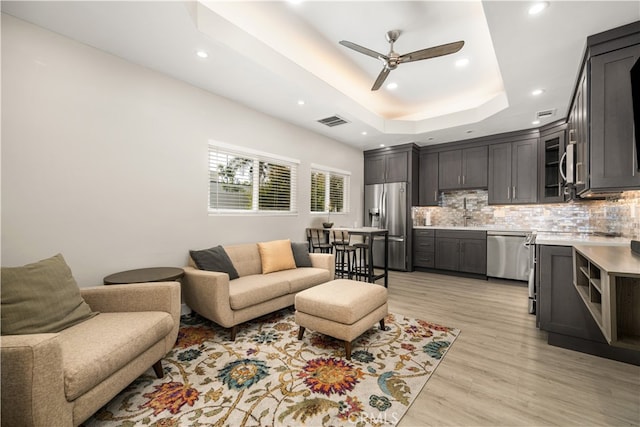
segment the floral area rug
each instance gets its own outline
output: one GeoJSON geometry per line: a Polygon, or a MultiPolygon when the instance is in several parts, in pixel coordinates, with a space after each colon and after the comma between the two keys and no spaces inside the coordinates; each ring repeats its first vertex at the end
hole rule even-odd
{"type": "Polygon", "coordinates": [[[396,425],[424,386],[459,334],[460,330],[394,314],[386,316],[384,332],[377,324],[353,342],[352,360],[344,359],[344,343],[307,329],[302,340],[297,339],[298,327],[295,323],[293,309],[286,309],[241,325],[235,342],[228,341],[228,331],[198,316],[183,316],[176,346],[163,360],[165,375],[163,379],[156,378],[151,369],[124,390],[83,425],[90,426],[331,426],[343,425],[364,426],[396,425]]]}

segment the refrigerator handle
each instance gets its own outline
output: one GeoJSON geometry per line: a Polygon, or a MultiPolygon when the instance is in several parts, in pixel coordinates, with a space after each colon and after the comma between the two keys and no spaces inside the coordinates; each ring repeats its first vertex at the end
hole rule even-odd
{"type": "Polygon", "coordinates": [[[387,216],[386,207],[386,197],[387,195],[385,190],[384,189],[382,194],[381,201],[381,220],[379,226],[379,228],[386,228],[387,216]]]}

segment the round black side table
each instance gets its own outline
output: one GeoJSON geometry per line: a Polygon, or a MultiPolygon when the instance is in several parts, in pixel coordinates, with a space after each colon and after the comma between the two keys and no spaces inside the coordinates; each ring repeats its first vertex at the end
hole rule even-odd
{"type": "Polygon", "coordinates": [[[150,282],[173,281],[178,280],[184,276],[184,269],[173,267],[153,267],[151,268],[146,268],[130,270],[116,273],[104,277],[103,281],[105,285],[119,284],[140,283],[150,282]]]}

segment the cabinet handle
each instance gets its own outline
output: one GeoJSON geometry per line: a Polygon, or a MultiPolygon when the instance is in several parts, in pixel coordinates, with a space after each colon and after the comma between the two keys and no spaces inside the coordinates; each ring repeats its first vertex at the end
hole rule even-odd
{"type": "Polygon", "coordinates": [[[438,194],[437,190],[435,191],[434,192],[434,200],[437,201],[438,199],[438,194]]]}
{"type": "Polygon", "coordinates": [[[458,176],[458,183],[460,186],[461,180],[461,176],[458,176]]]}
{"type": "Polygon", "coordinates": [[[516,195],[516,186],[513,186],[513,192],[512,190],[513,199],[515,200],[517,198],[516,195]]]}
{"type": "Polygon", "coordinates": [[[558,195],[559,197],[562,196],[562,186],[559,182],[558,187],[558,195]]]}
{"type": "Polygon", "coordinates": [[[511,199],[510,198],[510,186],[507,186],[507,200],[511,199]]]}
{"type": "Polygon", "coordinates": [[[465,182],[465,177],[467,176],[463,175],[462,178],[462,183],[464,186],[465,182]]]}

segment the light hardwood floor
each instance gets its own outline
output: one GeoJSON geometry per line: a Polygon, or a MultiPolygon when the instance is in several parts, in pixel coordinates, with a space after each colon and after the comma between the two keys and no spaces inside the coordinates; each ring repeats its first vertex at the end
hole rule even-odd
{"type": "Polygon", "coordinates": [[[486,281],[419,272],[405,273],[391,272],[389,280],[389,311],[461,329],[460,335],[399,424],[403,426],[453,425],[460,426],[508,426],[555,425],[570,426],[613,425],[640,425],[640,367],[551,346],[546,343],[546,333],[535,328],[535,316],[527,313],[527,288],[517,282],[491,280],[486,281]]]}

